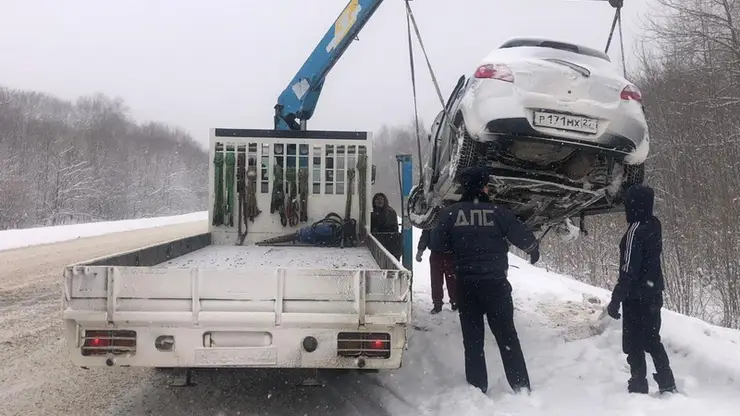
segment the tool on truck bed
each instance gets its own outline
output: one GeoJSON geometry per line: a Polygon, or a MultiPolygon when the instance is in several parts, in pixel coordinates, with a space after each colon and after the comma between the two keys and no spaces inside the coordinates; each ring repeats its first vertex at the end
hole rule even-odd
{"type": "Polygon", "coordinates": [[[288,243],[312,245],[317,246],[354,246],[356,243],[356,238],[347,238],[357,234],[354,230],[356,222],[352,218],[348,221],[344,220],[336,213],[330,213],[324,218],[307,227],[304,227],[292,233],[264,240],[256,243],[259,246],[284,244],[288,243]]]}

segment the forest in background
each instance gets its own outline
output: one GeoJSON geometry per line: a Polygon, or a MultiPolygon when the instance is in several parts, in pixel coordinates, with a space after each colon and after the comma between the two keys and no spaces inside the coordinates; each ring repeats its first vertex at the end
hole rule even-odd
{"type": "Polygon", "coordinates": [[[110,98],[100,94],[81,98],[73,103],[42,93],[14,90],[0,87],[0,211],[0,230],[4,229],[172,215],[204,210],[207,202],[207,152],[182,130],[159,123],[136,124],[129,116],[123,100],[110,98]]]}

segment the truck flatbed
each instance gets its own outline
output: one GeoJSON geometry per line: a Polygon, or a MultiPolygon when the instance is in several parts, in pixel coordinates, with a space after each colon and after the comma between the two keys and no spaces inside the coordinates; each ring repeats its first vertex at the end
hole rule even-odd
{"type": "Polygon", "coordinates": [[[372,147],[369,134],[352,132],[280,132],[257,130],[211,129],[208,232],[93,259],[65,267],[63,313],[65,336],[72,361],[80,367],[238,368],[373,369],[400,369],[412,312],[411,272],[372,234],[367,220],[371,217],[372,147]],[[264,241],[296,233],[310,226],[314,232],[335,213],[342,213],[355,226],[331,231],[354,234],[358,246],[342,248],[338,239],[326,247],[299,244],[257,245],[264,241]]]}
{"type": "Polygon", "coordinates": [[[163,268],[191,268],[225,270],[229,270],[253,268],[297,268],[330,269],[378,269],[379,267],[367,246],[342,248],[336,247],[278,246],[235,246],[211,245],[159,264],[154,267],[163,268]]]}

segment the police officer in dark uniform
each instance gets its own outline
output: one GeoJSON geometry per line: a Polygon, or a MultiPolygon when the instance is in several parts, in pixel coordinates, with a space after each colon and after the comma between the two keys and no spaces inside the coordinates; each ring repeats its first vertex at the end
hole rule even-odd
{"type": "Polygon", "coordinates": [[[460,182],[465,192],[458,202],[446,208],[440,213],[438,226],[432,231],[430,248],[442,252],[452,251],[458,283],[458,303],[464,348],[466,378],[468,383],[479,388],[485,393],[488,387],[486,362],[484,354],[485,316],[499,348],[506,376],[511,388],[516,392],[531,390],[527,368],[513,319],[512,285],[507,281],[509,242],[528,253],[532,264],[536,263],[539,258],[539,246],[534,234],[507,209],[493,204],[487,194],[489,174],[486,168],[472,167],[463,171],[460,182]]]}

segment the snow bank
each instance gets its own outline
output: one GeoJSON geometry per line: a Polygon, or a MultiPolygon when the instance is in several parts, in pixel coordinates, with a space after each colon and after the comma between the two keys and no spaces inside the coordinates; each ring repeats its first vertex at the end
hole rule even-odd
{"type": "MultiPolygon", "coordinates": [[[[441,314],[431,315],[428,256],[427,251],[421,263],[414,262],[414,317],[404,366],[399,372],[378,375],[378,382],[391,392],[394,399],[388,406],[390,414],[417,415],[581,415],[697,415],[709,412],[714,415],[740,415],[740,331],[717,327],[664,309],[662,337],[670,358],[681,394],[663,398],[656,394],[657,386],[650,377],[651,394],[647,396],[627,394],[626,388],[629,371],[621,346],[621,323],[601,314],[610,292],[529,265],[526,260],[510,255],[510,280],[514,288],[515,319],[529,370],[533,391],[531,396],[513,396],[505,379],[498,349],[490,331],[486,332],[486,353],[489,377],[489,392],[485,395],[465,383],[463,354],[458,315],[446,306],[441,314]]],[[[648,368],[652,371],[652,363],[648,354],[648,368]]],[[[415,241],[420,233],[415,229],[415,241]]]]}
{"type": "Polygon", "coordinates": [[[136,230],[176,224],[207,220],[208,216],[207,210],[188,214],[165,217],[144,218],[140,219],[106,222],[100,222],[60,226],[23,229],[15,229],[0,231],[0,250],[4,250],[35,245],[52,243],[118,232],[136,230]]]}

